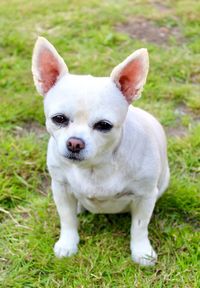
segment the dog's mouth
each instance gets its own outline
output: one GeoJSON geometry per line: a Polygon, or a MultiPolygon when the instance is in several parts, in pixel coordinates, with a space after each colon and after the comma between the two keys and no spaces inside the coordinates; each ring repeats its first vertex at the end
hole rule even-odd
{"type": "Polygon", "coordinates": [[[79,162],[84,160],[84,157],[82,156],[77,153],[69,153],[71,154],[66,154],[64,157],[72,161],[74,161],[77,162],[75,161],[79,162]]]}

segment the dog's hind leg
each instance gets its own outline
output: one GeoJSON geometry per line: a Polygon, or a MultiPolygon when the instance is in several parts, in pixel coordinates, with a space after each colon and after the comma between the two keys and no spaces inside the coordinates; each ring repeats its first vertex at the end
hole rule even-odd
{"type": "Polygon", "coordinates": [[[131,211],[132,216],[131,235],[131,249],[132,257],[133,261],[142,265],[147,266],[154,265],[156,261],[157,256],[155,252],[152,247],[148,238],[148,226],[157,198],[158,191],[156,187],[150,195],[139,198],[136,202],[132,204],[131,211]]]}
{"type": "Polygon", "coordinates": [[[167,188],[169,184],[170,177],[170,173],[169,166],[167,165],[165,170],[160,180],[160,182],[158,186],[158,196],[157,198],[159,199],[165,191],[167,188]]]}

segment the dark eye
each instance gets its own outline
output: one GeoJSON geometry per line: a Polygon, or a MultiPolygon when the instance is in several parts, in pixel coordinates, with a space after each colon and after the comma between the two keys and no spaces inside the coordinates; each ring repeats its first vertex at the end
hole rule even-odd
{"type": "Polygon", "coordinates": [[[96,123],[95,124],[93,127],[94,129],[102,132],[106,132],[110,131],[113,127],[113,125],[108,121],[103,120],[101,121],[100,121],[96,123]]]}
{"type": "Polygon", "coordinates": [[[58,114],[60,115],[56,115],[51,118],[53,122],[57,125],[61,125],[66,126],[69,124],[69,119],[63,114],[58,114]]]}

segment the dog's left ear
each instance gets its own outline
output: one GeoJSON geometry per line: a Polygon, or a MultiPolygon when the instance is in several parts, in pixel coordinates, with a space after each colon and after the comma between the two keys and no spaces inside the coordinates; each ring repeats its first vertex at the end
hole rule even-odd
{"type": "Polygon", "coordinates": [[[32,72],[35,85],[37,90],[41,95],[45,96],[48,91],[53,87],[60,78],[68,72],[68,69],[63,59],[58,53],[52,44],[44,38],[42,37],[38,37],[34,48],[32,62],[32,72]]]}
{"type": "Polygon", "coordinates": [[[142,48],[138,50],[137,50],[132,54],[124,60],[124,61],[114,68],[111,74],[111,79],[113,80],[124,96],[129,104],[134,100],[140,97],[143,87],[146,81],[147,76],[149,67],[149,60],[148,53],[147,49],[143,48],[142,48]]]}

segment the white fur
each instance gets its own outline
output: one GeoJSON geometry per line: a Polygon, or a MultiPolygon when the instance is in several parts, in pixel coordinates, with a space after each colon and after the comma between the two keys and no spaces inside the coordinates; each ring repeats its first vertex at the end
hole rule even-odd
{"type": "MultiPolygon", "coordinates": [[[[68,73],[63,74],[56,83],[49,91],[45,97],[44,102],[47,129],[51,136],[49,141],[47,159],[48,168],[52,179],[52,188],[61,223],[61,231],[60,238],[55,245],[54,251],[57,257],[69,256],[77,252],[77,247],[79,240],[77,224],[77,203],[93,213],[116,213],[130,211],[132,216],[131,235],[131,251],[133,260],[142,265],[153,265],[157,257],[148,239],[148,226],[156,201],[166,188],[169,180],[169,172],[167,156],[165,135],[161,126],[154,117],[141,109],[130,106],[116,85],[116,80],[124,67],[123,63],[113,70],[111,77],[97,77],[72,75],[68,73]],[[66,142],[71,137],[79,137],[85,141],[85,149],[81,152],[84,160],[79,162],[66,159],[66,142]],[[70,124],[66,127],[57,127],[50,118],[57,113],[62,113],[70,118],[70,124]],[[94,130],[93,124],[103,119],[110,121],[114,126],[110,132],[104,133],[94,130]]],[[[146,81],[148,62],[147,51],[142,49],[134,53],[134,57],[141,57],[144,64],[144,73],[141,79],[140,90],[146,81]]],[[[41,43],[37,42],[33,59],[33,71],[36,87],[38,87],[37,78],[37,56],[41,43]]],[[[53,48],[53,55],[60,58],[53,48]]],[[[132,61],[132,56],[125,61],[132,61]]]]}

